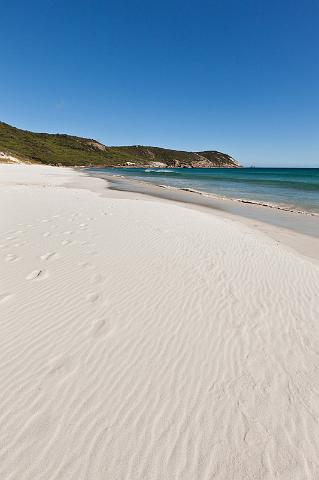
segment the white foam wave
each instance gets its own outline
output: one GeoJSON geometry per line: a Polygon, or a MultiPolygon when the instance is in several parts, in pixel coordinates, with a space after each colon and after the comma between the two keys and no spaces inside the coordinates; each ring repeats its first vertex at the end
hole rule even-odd
{"type": "Polygon", "coordinates": [[[178,173],[173,170],[165,169],[145,169],[144,171],[148,173],[150,172],[159,173],[178,173]]]}

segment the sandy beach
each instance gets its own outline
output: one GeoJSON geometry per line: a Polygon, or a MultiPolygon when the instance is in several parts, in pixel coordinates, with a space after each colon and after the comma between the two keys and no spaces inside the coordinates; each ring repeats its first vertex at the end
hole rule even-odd
{"type": "MultiPolygon", "coordinates": [[[[7,480],[254,480],[263,479],[298,480],[319,478],[319,267],[313,247],[310,254],[285,242],[286,232],[279,238],[253,226],[253,222],[163,199],[143,195],[137,192],[120,192],[108,189],[106,181],[72,169],[31,165],[4,165],[0,166],[0,343],[0,478],[7,480]]],[[[295,245],[304,241],[294,231],[295,245]]]]}

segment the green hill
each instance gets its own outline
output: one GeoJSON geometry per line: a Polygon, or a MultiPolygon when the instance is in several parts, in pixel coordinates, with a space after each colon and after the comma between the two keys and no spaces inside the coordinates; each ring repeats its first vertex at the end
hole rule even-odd
{"type": "Polygon", "coordinates": [[[148,146],[106,146],[92,139],[62,134],[36,133],[16,128],[0,121],[0,161],[8,156],[15,157],[22,161],[55,165],[72,166],[130,166],[191,167],[239,167],[238,162],[228,155],[216,151],[194,152],[181,151],[148,146]]]}

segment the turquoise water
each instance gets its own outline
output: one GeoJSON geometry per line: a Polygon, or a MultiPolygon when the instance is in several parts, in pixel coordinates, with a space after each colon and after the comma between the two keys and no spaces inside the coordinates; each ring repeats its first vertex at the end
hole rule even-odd
{"type": "Polygon", "coordinates": [[[93,169],[97,171],[120,175],[157,184],[181,188],[187,188],[231,198],[268,203],[286,208],[300,210],[319,214],[319,169],[291,168],[262,168],[216,169],[158,169],[124,168],[118,169],[93,169]]]}

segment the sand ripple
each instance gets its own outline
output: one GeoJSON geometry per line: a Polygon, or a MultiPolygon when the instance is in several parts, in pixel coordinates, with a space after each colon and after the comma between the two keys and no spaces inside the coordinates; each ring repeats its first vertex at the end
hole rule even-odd
{"type": "MultiPolygon", "coordinates": [[[[84,189],[61,187],[67,180],[75,182],[80,175],[68,170],[35,167],[31,176],[18,186],[4,186],[0,193],[0,201],[8,206],[1,220],[0,320],[0,478],[14,480],[106,480],[112,480],[311,479],[319,479],[319,302],[319,267],[265,236],[240,224],[171,204],[140,200],[103,197],[84,189]]],[[[100,185],[101,180],[86,180],[94,185],[100,185]]]]}

